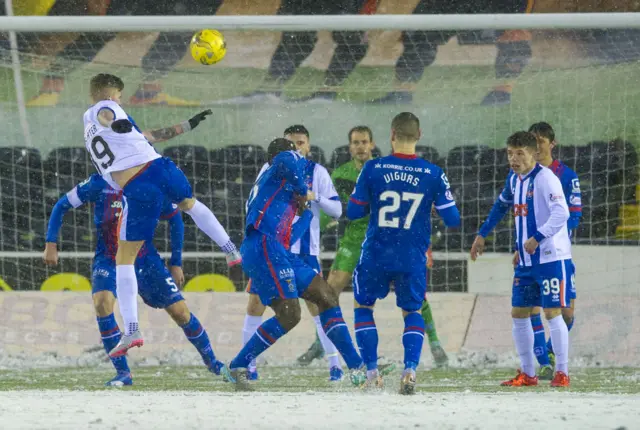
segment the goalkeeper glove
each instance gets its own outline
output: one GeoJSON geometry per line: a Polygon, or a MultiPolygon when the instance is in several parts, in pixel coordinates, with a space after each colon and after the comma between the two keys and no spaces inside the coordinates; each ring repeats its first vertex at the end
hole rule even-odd
{"type": "Polygon", "coordinates": [[[212,111],[209,109],[201,112],[191,118],[187,121],[184,121],[181,125],[184,132],[192,130],[198,126],[200,122],[204,120],[207,116],[212,114],[212,111]]]}

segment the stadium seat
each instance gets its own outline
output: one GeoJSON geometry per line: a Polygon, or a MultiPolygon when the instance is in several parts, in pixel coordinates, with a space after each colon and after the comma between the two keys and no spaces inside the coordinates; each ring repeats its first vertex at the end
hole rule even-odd
{"type": "Polygon", "coordinates": [[[0,279],[0,290],[5,291],[13,291],[11,287],[1,278],[0,279]]]}
{"type": "Polygon", "coordinates": [[[346,163],[351,160],[351,156],[349,152],[349,145],[344,145],[334,149],[331,155],[328,168],[332,170],[346,163]]]}
{"type": "Polygon", "coordinates": [[[245,144],[247,145],[232,145],[225,147],[222,153],[222,165],[225,175],[226,182],[248,182],[253,183],[263,165],[267,160],[267,156],[266,152],[261,146],[245,144]]]}
{"type": "Polygon", "coordinates": [[[95,171],[90,159],[88,151],[83,147],[64,147],[58,148],[51,151],[43,165],[46,176],[47,183],[50,187],[59,180],[68,180],[74,184],[82,181],[95,171]]]}
{"type": "Polygon", "coordinates": [[[52,276],[45,280],[41,286],[40,291],[91,291],[91,282],[85,277],[75,273],[61,273],[52,276]]]}
{"type": "Polygon", "coordinates": [[[323,166],[327,166],[327,159],[324,155],[324,150],[318,146],[315,145],[311,145],[311,151],[309,154],[308,158],[323,166]]]}
{"type": "Polygon", "coordinates": [[[417,156],[437,165],[439,161],[439,154],[437,149],[429,146],[421,145],[416,145],[416,154],[417,156]]]}
{"type": "Polygon", "coordinates": [[[231,280],[225,276],[218,274],[205,274],[203,275],[199,275],[188,281],[184,288],[184,292],[207,292],[211,291],[218,292],[236,292],[236,288],[231,280]]]}
{"type": "Polygon", "coordinates": [[[210,155],[208,150],[202,146],[192,145],[168,146],[163,152],[163,156],[170,158],[179,166],[191,183],[195,194],[199,196],[203,194],[211,193],[211,171],[212,165],[210,161],[210,155]]]}

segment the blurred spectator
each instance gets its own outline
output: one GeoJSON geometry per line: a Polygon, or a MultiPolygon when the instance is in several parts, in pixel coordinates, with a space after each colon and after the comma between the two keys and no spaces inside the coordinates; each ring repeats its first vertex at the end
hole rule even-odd
{"type": "MultiPolygon", "coordinates": [[[[412,101],[412,86],[422,78],[425,68],[435,62],[438,46],[446,43],[460,32],[454,31],[404,31],[402,35],[403,53],[396,62],[396,90],[379,99],[374,100],[375,103],[408,103],[412,101]]],[[[519,76],[531,56],[531,33],[527,31],[517,30],[495,32],[497,52],[495,65],[496,77],[503,82],[487,94],[481,103],[484,105],[493,105],[510,104],[511,98],[512,80],[519,76]]],[[[481,14],[504,13],[531,13],[535,0],[420,0],[412,14],[481,14]]]]}
{"type": "MultiPolygon", "coordinates": [[[[85,2],[70,0],[57,0],[49,12],[50,15],[214,15],[224,0],[180,0],[176,2],[164,0],[90,0],[85,2]]],[[[161,104],[179,106],[196,106],[201,102],[185,100],[163,93],[160,82],[186,53],[192,33],[172,32],[161,32],[142,60],[143,77],[141,85],[129,101],[130,104],[161,104]]],[[[58,53],[46,72],[39,94],[28,102],[27,106],[53,106],[57,104],[64,86],[66,76],[83,62],[91,62],[103,47],[116,36],[116,33],[84,33],[68,44],[58,53]]]]}
{"type": "MultiPolygon", "coordinates": [[[[263,85],[264,90],[257,91],[253,93],[232,99],[237,102],[257,102],[280,98],[284,84],[293,76],[300,65],[313,51],[317,38],[316,31],[302,32],[289,32],[285,31],[270,63],[267,80],[263,85]]],[[[366,54],[368,46],[364,32],[352,31],[333,31],[332,37],[337,46],[325,75],[324,88],[308,98],[318,98],[332,100],[336,98],[336,91],[366,54]]],[[[346,15],[363,13],[370,14],[375,12],[378,0],[282,0],[279,10],[277,15],[346,15]]]]}

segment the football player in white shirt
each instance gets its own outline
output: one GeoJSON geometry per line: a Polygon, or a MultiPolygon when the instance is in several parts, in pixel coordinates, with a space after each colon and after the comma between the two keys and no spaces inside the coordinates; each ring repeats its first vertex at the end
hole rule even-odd
{"type": "Polygon", "coordinates": [[[572,278],[571,245],[567,228],[569,213],[561,182],[552,171],[536,162],[537,138],[531,133],[521,131],[510,136],[507,142],[508,158],[512,172],[507,179],[506,184],[471,248],[471,257],[474,261],[484,250],[484,238],[495,225],[496,214],[504,210],[505,205],[513,208],[517,250],[520,257],[515,269],[512,291],[512,304],[513,336],[522,367],[516,377],[502,383],[503,386],[534,386],[539,383],[535,372],[534,337],[530,317],[533,307],[542,306],[550,328],[550,334],[556,353],[555,375],[551,383],[551,387],[568,387],[570,383],[568,372],[568,355],[569,343],[568,330],[561,313],[562,309],[570,305],[566,300],[565,290],[569,288],[572,278]]]}
{"type": "MultiPolygon", "coordinates": [[[[290,252],[299,256],[304,262],[318,273],[322,272],[319,259],[320,245],[320,209],[332,218],[339,218],[342,213],[342,206],[328,171],[321,165],[309,160],[305,170],[307,186],[310,191],[309,199],[311,203],[310,209],[313,213],[310,228],[302,235],[301,239],[292,244],[290,252]]],[[[338,351],[326,335],[322,327],[317,307],[310,302],[306,302],[316,324],[317,332],[329,361],[330,375],[330,381],[340,381],[343,376],[338,351]]],[[[245,344],[253,335],[262,322],[262,317],[266,308],[261,302],[257,294],[253,294],[250,284],[246,290],[250,293],[243,330],[243,340],[245,344]]],[[[309,131],[302,125],[294,125],[287,128],[284,133],[285,138],[294,142],[298,151],[302,155],[307,158],[311,151],[309,131]]],[[[251,380],[257,379],[258,375],[254,360],[249,367],[247,377],[251,380]]],[[[258,177],[269,165],[265,164],[258,177]]]]}
{"type": "Polygon", "coordinates": [[[118,249],[116,255],[116,276],[118,303],[124,322],[125,331],[119,343],[109,354],[112,358],[124,355],[130,348],[143,346],[143,340],[138,328],[137,294],[138,290],[134,263],[143,243],[153,238],[164,200],[168,199],[192,217],[197,226],[226,252],[228,265],[240,264],[241,256],[212,211],[194,198],[191,186],[184,174],[171,160],[158,154],[149,142],[164,140],[192,129],[210,113],[206,111],[174,127],[144,134],[119,105],[124,84],[119,77],[108,74],[98,74],[90,80],[90,94],[94,104],[84,114],[84,131],[85,145],[97,170],[110,185],[117,190],[122,190],[124,207],[120,221],[118,249]]]}

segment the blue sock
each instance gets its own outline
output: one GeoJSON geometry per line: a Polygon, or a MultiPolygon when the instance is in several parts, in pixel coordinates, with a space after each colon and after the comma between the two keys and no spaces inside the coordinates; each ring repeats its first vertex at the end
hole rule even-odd
{"type": "Polygon", "coordinates": [[[263,352],[271,346],[281,337],[286,333],[284,329],[275,317],[270,318],[272,319],[267,320],[260,325],[255,333],[244,346],[235,358],[231,362],[229,367],[232,369],[241,368],[247,368],[251,362],[263,352]]]}
{"type": "Polygon", "coordinates": [[[549,366],[550,364],[547,349],[547,344],[545,336],[545,331],[541,317],[541,314],[535,314],[530,317],[533,328],[534,336],[534,353],[538,362],[542,366],[549,366]]]}
{"type": "Polygon", "coordinates": [[[362,358],[366,365],[368,370],[372,370],[377,369],[377,358],[378,334],[373,315],[373,310],[366,308],[356,308],[354,312],[355,316],[355,333],[356,339],[362,358]]]}
{"type": "MultiPolygon", "coordinates": [[[[547,346],[547,350],[553,353],[553,349],[551,339],[549,339],[546,345],[547,346]]],[[[571,323],[567,324],[568,331],[572,331],[571,330],[574,324],[575,319],[575,315],[570,322],[571,323]]]]}
{"type": "Polygon", "coordinates": [[[323,312],[319,315],[325,332],[327,336],[338,350],[343,358],[349,369],[355,369],[360,367],[363,363],[362,359],[355,348],[345,321],[344,321],[340,307],[334,307],[323,312]]]}
{"type": "Polygon", "coordinates": [[[425,324],[421,314],[416,312],[411,312],[404,318],[405,326],[402,341],[404,349],[404,359],[405,369],[416,369],[419,362],[424,339],[425,328],[425,324]]]}
{"type": "MultiPolygon", "coordinates": [[[[107,354],[117,345],[121,338],[121,333],[116,321],[114,314],[113,313],[105,317],[97,317],[97,321],[103,344],[107,354]]],[[[109,358],[118,373],[131,373],[127,363],[126,356],[115,358],[109,358]]]]}
{"type": "Polygon", "coordinates": [[[195,315],[191,314],[189,322],[185,325],[181,327],[183,330],[187,338],[199,352],[206,366],[209,367],[213,366],[217,361],[207,333],[195,315]]]}

